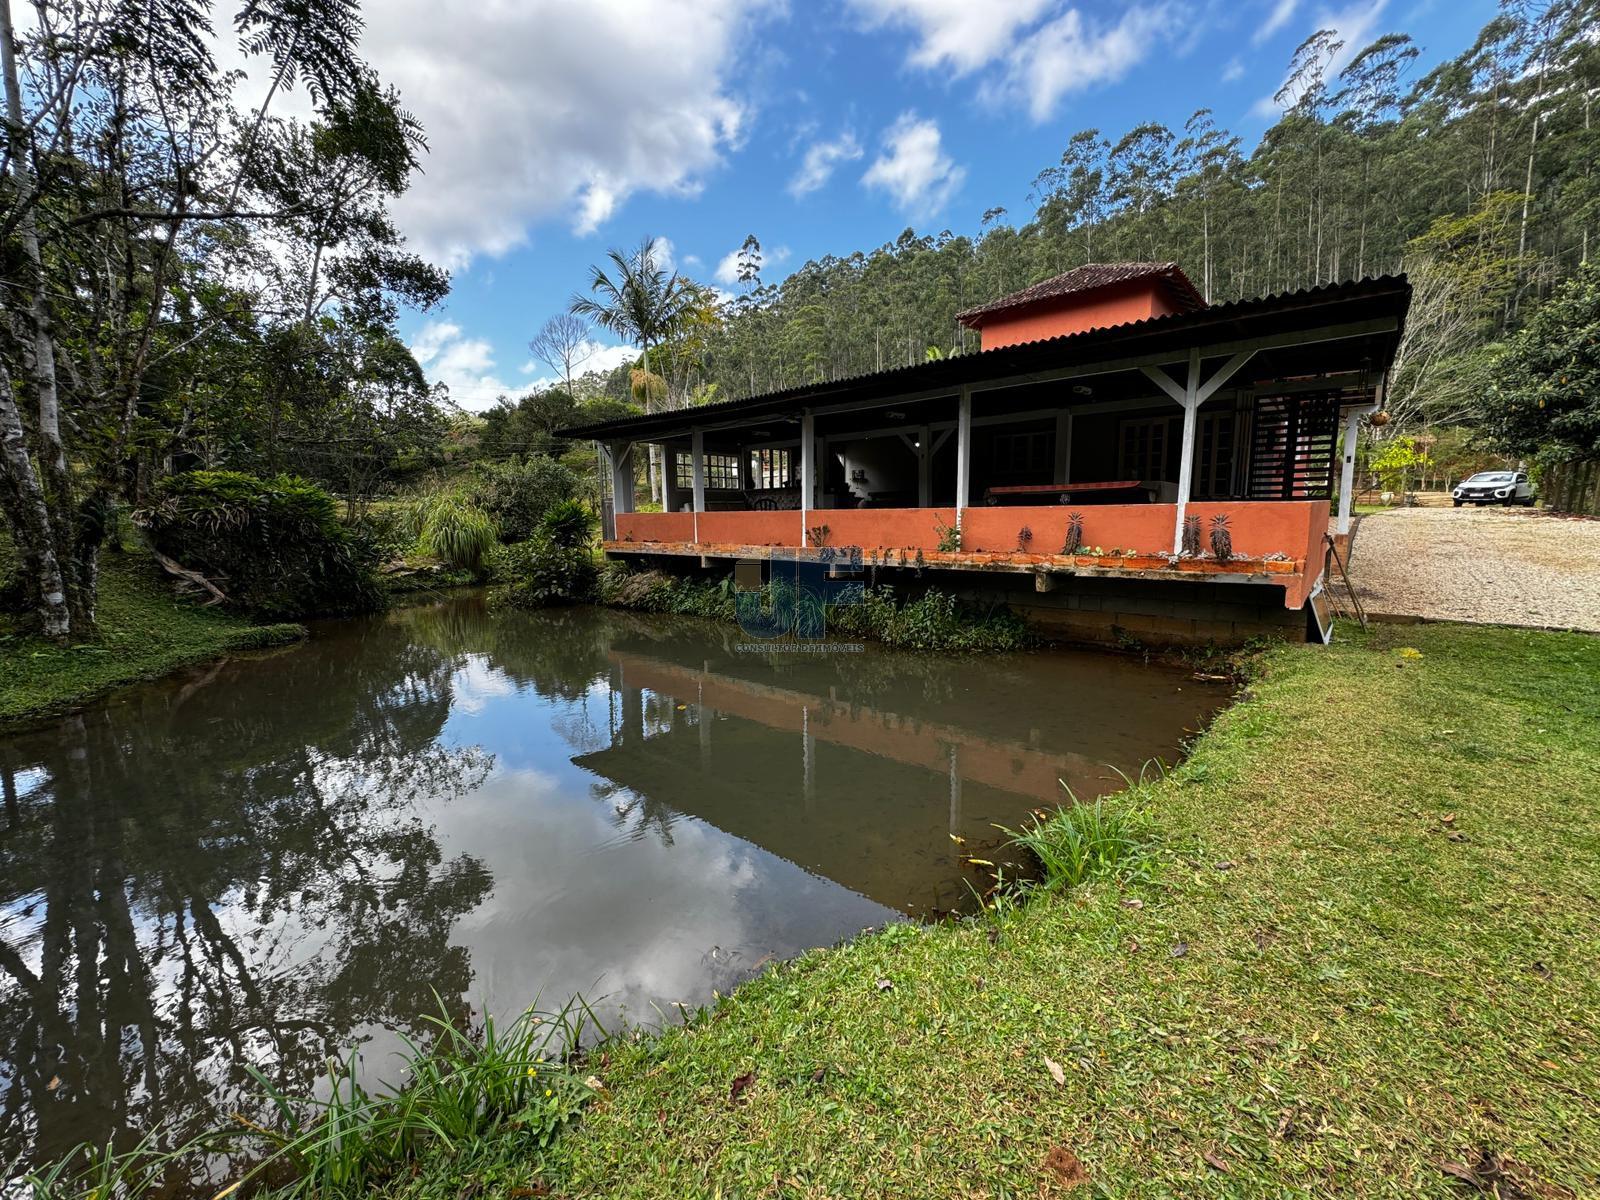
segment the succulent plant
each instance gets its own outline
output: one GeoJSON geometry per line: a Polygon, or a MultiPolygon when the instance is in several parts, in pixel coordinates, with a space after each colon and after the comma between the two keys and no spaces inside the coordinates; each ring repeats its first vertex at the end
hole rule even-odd
{"type": "Polygon", "coordinates": [[[1076,554],[1083,545],[1083,525],[1082,514],[1078,512],[1073,512],[1069,514],[1065,539],[1062,551],[1064,555],[1076,554]]]}
{"type": "Polygon", "coordinates": [[[1182,537],[1182,556],[1193,558],[1199,557],[1202,551],[1201,540],[1201,521],[1198,515],[1189,515],[1184,518],[1182,537]]]}
{"type": "Polygon", "coordinates": [[[1225,563],[1233,558],[1233,550],[1227,514],[1217,514],[1211,521],[1210,541],[1212,552],[1218,561],[1225,563]]]}

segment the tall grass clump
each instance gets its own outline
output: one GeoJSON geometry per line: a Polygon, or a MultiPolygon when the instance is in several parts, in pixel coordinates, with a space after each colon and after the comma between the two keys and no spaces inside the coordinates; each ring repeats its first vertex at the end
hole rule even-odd
{"type": "Polygon", "coordinates": [[[414,498],[401,509],[401,527],[414,542],[419,552],[457,569],[480,572],[486,555],[499,543],[499,531],[489,514],[459,493],[446,490],[425,494],[414,498]]]}
{"type": "Polygon", "coordinates": [[[38,1200],[132,1200],[170,1193],[179,1182],[203,1174],[207,1155],[251,1164],[215,1193],[220,1196],[255,1194],[323,1199],[366,1197],[443,1159],[491,1156],[528,1172],[595,1092],[580,1070],[582,1039],[603,1040],[606,1034],[588,1006],[579,998],[552,1015],[529,1010],[504,1025],[487,1018],[479,1032],[464,1030],[446,1015],[428,1018],[431,1036],[425,1044],[407,1040],[398,1087],[370,1091],[357,1080],[358,1056],[331,1061],[327,1099],[289,1097],[254,1070],[272,1112],[263,1124],[237,1117],[235,1126],[186,1141],[178,1150],[158,1151],[153,1133],[127,1154],[83,1146],[63,1160],[21,1178],[38,1200]]]}
{"type": "Polygon", "coordinates": [[[455,496],[444,496],[433,504],[420,533],[419,543],[427,553],[457,568],[476,570],[481,567],[484,557],[498,541],[498,532],[492,519],[481,509],[455,496]]]}
{"type": "Polygon", "coordinates": [[[1071,889],[1092,881],[1109,878],[1124,881],[1149,878],[1153,868],[1154,837],[1148,819],[1124,798],[1079,803],[1068,788],[1069,803],[1050,813],[1032,818],[1020,831],[1002,830],[1011,836],[1011,844],[1030,853],[1039,863],[1042,876],[1034,886],[1049,891],[1071,889]]]}

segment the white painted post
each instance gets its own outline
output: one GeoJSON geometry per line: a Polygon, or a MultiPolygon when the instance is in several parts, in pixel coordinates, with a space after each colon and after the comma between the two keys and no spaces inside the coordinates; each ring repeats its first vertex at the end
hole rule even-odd
{"type": "Polygon", "coordinates": [[[971,437],[971,387],[964,387],[960,390],[958,403],[956,482],[956,525],[960,530],[964,509],[969,505],[971,437]]]}
{"type": "Polygon", "coordinates": [[[632,513],[634,509],[634,490],[632,445],[627,443],[612,443],[607,449],[611,467],[614,514],[632,513]]]}
{"type": "Polygon", "coordinates": [[[1254,349],[1237,352],[1204,385],[1200,383],[1201,361],[1200,348],[1190,349],[1187,383],[1180,388],[1163,369],[1142,366],[1141,371],[1184,409],[1184,419],[1175,521],[1173,554],[1181,554],[1183,525],[1192,488],[1193,463],[1199,408],[1237,373],[1255,354],[1254,349]]]}
{"type": "Polygon", "coordinates": [[[1350,531],[1352,510],[1355,461],[1360,422],[1363,417],[1378,411],[1382,403],[1374,403],[1368,406],[1352,410],[1347,414],[1344,433],[1344,451],[1339,492],[1339,504],[1336,531],[1339,535],[1348,535],[1350,531]]]}
{"type": "Polygon", "coordinates": [[[813,414],[807,409],[802,415],[800,440],[801,444],[800,495],[801,529],[799,545],[803,547],[807,545],[809,518],[809,512],[813,504],[813,481],[815,450],[815,430],[813,414]]]}
{"type": "Polygon", "coordinates": [[[703,431],[694,428],[691,435],[692,477],[692,501],[694,541],[699,544],[698,522],[700,514],[705,511],[705,480],[703,431]]]}
{"type": "Polygon", "coordinates": [[[1338,517],[1336,529],[1339,535],[1348,535],[1350,528],[1357,439],[1362,410],[1351,410],[1346,417],[1344,436],[1344,450],[1340,483],[1338,517]]]}
{"type": "Polygon", "coordinates": [[[918,461],[918,506],[922,508],[931,507],[931,430],[926,424],[919,428],[917,449],[918,461]]]}
{"type": "Polygon", "coordinates": [[[1185,388],[1183,426],[1173,549],[1174,554],[1181,554],[1183,528],[1192,487],[1193,464],[1198,420],[1201,360],[1199,347],[1193,347],[1190,352],[1187,380],[1185,388]]]}

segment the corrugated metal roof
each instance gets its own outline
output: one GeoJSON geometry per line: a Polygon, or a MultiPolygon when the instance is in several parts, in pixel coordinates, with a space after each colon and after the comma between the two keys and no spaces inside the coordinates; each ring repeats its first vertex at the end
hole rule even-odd
{"type": "Polygon", "coordinates": [[[1400,326],[1392,335],[1389,351],[1398,343],[1412,290],[1404,274],[1328,284],[1264,297],[1240,300],[1114,326],[1096,328],[982,352],[793,387],[759,395],[683,409],[645,414],[556,432],[564,438],[609,438],[672,431],[741,416],[759,417],[796,410],[808,401],[851,399],[871,400],[906,393],[964,386],[1093,359],[1084,356],[1114,346],[1121,355],[1143,351],[1155,352],[1193,344],[1208,331],[1246,323],[1257,333],[1277,332],[1279,326],[1293,327],[1296,315],[1321,308],[1379,304],[1399,318],[1400,326]]]}
{"type": "Polygon", "coordinates": [[[1176,262],[1155,263],[1143,262],[1120,262],[1083,265],[991,302],[956,313],[956,320],[971,327],[979,327],[996,315],[1053,300],[1090,293],[1101,289],[1144,279],[1155,279],[1166,285],[1181,312],[1206,307],[1206,302],[1176,262]]]}

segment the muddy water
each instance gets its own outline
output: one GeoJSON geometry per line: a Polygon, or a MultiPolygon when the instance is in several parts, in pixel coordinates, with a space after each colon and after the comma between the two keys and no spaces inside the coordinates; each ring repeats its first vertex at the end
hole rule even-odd
{"type": "Polygon", "coordinates": [[[975,874],[961,863],[952,833],[980,848],[1069,785],[1082,798],[1105,792],[1154,756],[1169,760],[1226,696],[1177,673],[1099,654],[1060,653],[957,659],[874,650],[821,656],[742,653],[739,632],[702,622],[591,610],[491,614],[469,597],[326,627],[304,646],[227,661],[141,688],[44,729],[0,739],[0,1160],[44,1160],[81,1141],[125,1140],[160,1119],[205,1123],[257,1104],[249,1063],[292,1092],[312,1092],[328,1055],[360,1042],[374,1075],[392,1074],[393,1030],[416,1030],[438,1002],[501,1013],[582,993],[606,1019],[657,1022],[678,1003],[696,1005],[768,962],[884,922],[959,907],[975,874]]]}

